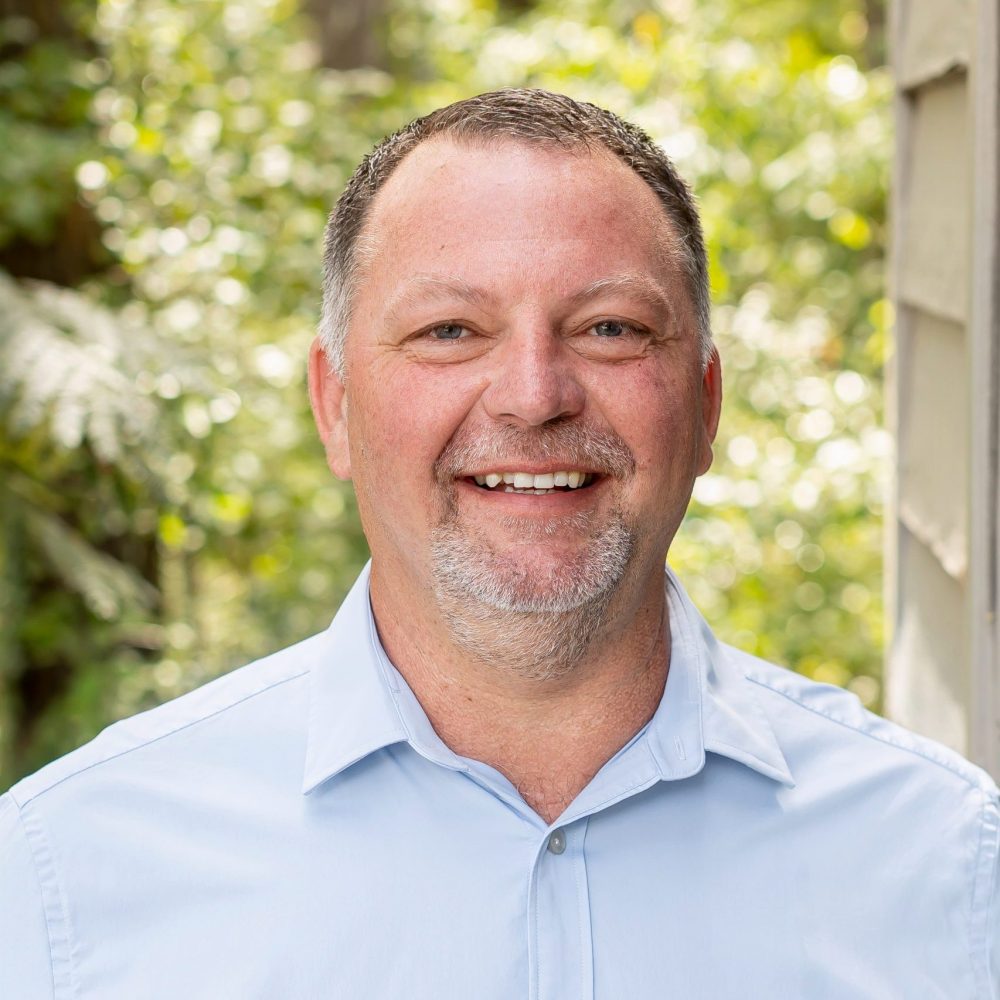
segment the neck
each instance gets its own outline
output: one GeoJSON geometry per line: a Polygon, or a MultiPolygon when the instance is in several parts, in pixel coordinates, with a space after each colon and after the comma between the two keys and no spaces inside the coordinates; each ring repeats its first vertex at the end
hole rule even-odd
{"type": "Polygon", "coordinates": [[[525,674],[511,669],[503,654],[507,639],[503,631],[481,645],[482,649],[499,652],[499,656],[474,656],[450,637],[440,613],[399,607],[373,566],[371,590],[372,604],[381,640],[388,655],[416,695],[438,735],[456,754],[488,764],[504,774],[536,813],[551,824],[611,757],[649,721],[662,698],[669,660],[669,629],[662,576],[631,602],[616,600],[607,617],[608,625],[568,669],[546,673],[525,674]]]}

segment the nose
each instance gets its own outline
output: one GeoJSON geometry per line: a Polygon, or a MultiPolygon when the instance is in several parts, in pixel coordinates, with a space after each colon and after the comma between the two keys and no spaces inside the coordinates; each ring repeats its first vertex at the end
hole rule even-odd
{"type": "Polygon", "coordinates": [[[544,323],[535,323],[523,327],[509,335],[500,350],[494,352],[495,364],[489,384],[481,399],[489,415],[498,421],[524,426],[537,426],[576,415],[582,411],[585,401],[585,391],[574,365],[575,355],[557,332],[544,323]]]}

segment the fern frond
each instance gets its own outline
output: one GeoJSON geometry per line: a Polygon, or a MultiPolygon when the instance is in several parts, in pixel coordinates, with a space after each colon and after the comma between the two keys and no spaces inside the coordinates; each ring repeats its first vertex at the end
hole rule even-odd
{"type": "Polygon", "coordinates": [[[25,530],[46,556],[49,566],[69,588],[79,593],[94,614],[107,621],[115,620],[128,610],[149,610],[158,598],[157,590],[131,567],[94,548],[86,539],[55,514],[36,508],[25,508],[24,513],[25,530]]]}
{"type": "Polygon", "coordinates": [[[155,425],[156,407],[136,387],[128,372],[133,365],[135,331],[126,331],[111,313],[74,291],[39,282],[20,285],[0,271],[0,419],[5,433],[13,437],[25,434],[48,420],[53,440],[64,449],[74,449],[86,439],[102,461],[113,462],[121,458],[125,445],[147,436],[155,425]]]}

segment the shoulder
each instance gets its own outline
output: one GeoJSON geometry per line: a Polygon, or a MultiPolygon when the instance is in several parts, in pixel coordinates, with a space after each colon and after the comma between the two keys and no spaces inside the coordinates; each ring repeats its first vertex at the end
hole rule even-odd
{"type": "MultiPolygon", "coordinates": [[[[795,785],[784,804],[789,814],[812,817],[828,839],[824,857],[831,871],[844,871],[835,864],[837,856],[849,856],[852,872],[863,872],[862,882],[884,894],[894,886],[904,900],[897,921],[915,920],[922,910],[945,915],[963,913],[963,953],[969,957],[978,996],[996,996],[996,978],[1000,965],[1000,901],[1000,794],[992,777],[954,751],[865,710],[857,697],[838,687],[822,684],[734,649],[723,646],[727,658],[748,679],[786,757],[795,785]]],[[[948,917],[933,933],[939,937],[954,923],[948,917]]]]}
{"type": "Polygon", "coordinates": [[[203,754],[207,743],[225,730],[225,743],[235,751],[241,742],[251,743],[262,734],[258,731],[262,722],[280,728],[284,715],[300,715],[305,677],[326,649],[322,633],[224,675],[158,707],[112,724],[87,744],[53,762],[15,784],[7,794],[21,808],[66,784],[96,777],[113,765],[118,777],[133,763],[147,768],[159,758],[178,764],[184,761],[186,748],[198,743],[198,752],[203,754]]]}
{"type": "Polygon", "coordinates": [[[929,784],[960,791],[971,791],[995,800],[998,794],[996,783],[988,774],[953,750],[877,715],[865,708],[854,694],[837,686],[821,683],[731,647],[722,646],[729,660],[753,685],[783,748],[792,753],[800,766],[806,766],[811,757],[827,760],[857,757],[859,775],[873,768],[888,768],[920,778],[929,784]]]}
{"type": "Polygon", "coordinates": [[[13,983],[18,997],[43,996],[73,994],[77,948],[89,949],[100,937],[120,933],[129,920],[150,920],[159,900],[175,898],[185,865],[207,878],[197,861],[212,849],[224,860],[245,831],[263,815],[275,814],[299,792],[308,701],[307,679],[312,667],[327,656],[324,633],[236,670],[159,707],[113,724],[88,743],[14,785],[0,800],[0,898],[11,900],[11,907],[0,906],[0,996],[13,983]]]}
{"type": "Polygon", "coordinates": [[[990,775],[949,748],[867,711],[855,695],[838,687],[817,682],[734,649],[723,647],[729,660],[752,684],[758,701],[772,727],[795,783],[787,804],[791,811],[803,810],[829,828],[875,852],[873,834],[898,858],[905,854],[917,866],[939,866],[946,857],[951,875],[962,884],[967,904],[982,920],[999,905],[995,897],[1000,857],[1000,792],[990,775]]]}

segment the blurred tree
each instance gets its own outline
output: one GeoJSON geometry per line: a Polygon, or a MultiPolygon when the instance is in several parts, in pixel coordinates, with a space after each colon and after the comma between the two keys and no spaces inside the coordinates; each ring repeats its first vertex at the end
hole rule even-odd
{"type": "Polygon", "coordinates": [[[77,729],[64,710],[72,704],[87,718],[108,711],[101,691],[110,660],[120,669],[160,644],[149,620],[157,605],[159,574],[154,521],[142,516],[142,505],[162,496],[162,482],[154,472],[165,454],[158,441],[157,411],[134,384],[135,365],[154,345],[147,333],[124,328],[107,313],[76,293],[43,284],[20,287],[0,273],[0,417],[5,432],[0,441],[0,572],[4,584],[0,604],[0,731],[7,756],[32,758],[62,749],[67,739],[87,737],[90,728],[77,729]]]}
{"type": "Polygon", "coordinates": [[[383,68],[385,63],[384,34],[382,28],[386,10],[385,0],[355,0],[351,3],[344,3],[339,0],[305,0],[304,9],[316,23],[320,32],[320,64],[328,68],[342,70],[369,67],[383,68]]]}
{"type": "Polygon", "coordinates": [[[868,64],[870,28],[865,3],[839,2],[819,6],[788,0],[749,5],[733,0],[685,0],[540,3],[518,18],[485,3],[448,4],[453,17],[443,26],[434,9],[414,0],[397,0],[389,26],[396,60],[411,73],[400,100],[409,115],[466,94],[516,82],[562,90],[618,111],[643,126],[672,156],[700,196],[712,268],[716,334],[724,358],[727,392],[715,471],[698,482],[693,508],[671,555],[697,602],[723,637],[762,656],[784,662],[820,680],[849,685],[870,707],[879,707],[882,634],[880,522],[889,439],[881,427],[881,374],[889,309],[883,296],[884,212],[889,156],[889,77],[882,66],[868,64]]]}
{"type": "Polygon", "coordinates": [[[54,0],[3,0],[0,12],[0,140],[7,152],[0,160],[0,267],[14,275],[47,279],[63,285],[74,285],[86,276],[107,266],[112,259],[100,242],[100,228],[89,208],[77,199],[73,176],[76,165],[94,150],[94,136],[88,121],[90,90],[81,71],[95,49],[82,26],[83,12],[93,4],[59,3],[54,0]]]}
{"type": "MultiPolygon", "coordinates": [[[[885,71],[872,63],[871,2],[776,0],[750,5],[733,0],[544,0],[528,5],[488,0],[394,0],[366,6],[382,48],[344,63],[312,19],[330,6],[300,7],[292,1],[100,0],[72,57],[24,73],[28,50],[0,68],[4,105],[0,153],[0,253],[29,228],[24,219],[52,219],[77,202],[100,222],[104,252],[116,263],[79,289],[119,333],[98,350],[130,387],[120,397],[156,416],[122,438],[121,459],[100,455],[85,431],[61,439],[58,394],[50,394],[32,422],[14,416],[37,371],[63,371],[76,350],[96,350],[89,324],[49,317],[45,351],[2,391],[3,467],[50,490],[42,509],[145,582],[106,619],[25,529],[9,529],[3,572],[50,579],[48,588],[5,590],[7,659],[48,689],[45,644],[63,651],[65,693],[19,716],[4,765],[9,780],[99,729],[108,720],[161,700],[325,624],[366,555],[350,489],[330,479],[310,425],[303,368],[318,308],[319,244],[326,215],[349,171],[376,139],[420,113],[468,94],[507,85],[545,86],[602,104],[637,122],[661,142],[699,193],[705,218],[728,395],[716,469],[703,480],[672,559],[715,628],[735,643],[826,680],[849,685],[871,706],[879,704],[881,511],[886,437],[881,429],[880,380],[888,313],[882,294],[889,86],[885,71]],[[62,79],[78,88],[82,114],[66,125],[32,119],[62,79]]],[[[46,292],[3,286],[23,311],[48,316],[46,292]]],[[[0,325],[0,350],[24,351],[24,324],[0,325]]],[[[17,18],[3,21],[4,39],[27,31],[17,18]]]]}
{"type": "MultiPolygon", "coordinates": [[[[91,720],[109,712],[102,678],[109,659],[122,666],[151,645],[136,624],[155,610],[158,574],[153,524],[144,531],[127,517],[141,493],[149,493],[154,412],[133,384],[129,363],[152,341],[147,332],[124,329],[88,297],[42,284],[18,287],[0,270],[0,576],[0,771],[11,761],[39,762],[93,733],[91,720]],[[79,504],[84,495],[94,506],[79,504]]],[[[0,28],[0,179],[0,267],[13,275],[72,285],[112,264],[92,209],[78,198],[74,172],[97,148],[96,127],[88,120],[92,89],[85,70],[97,52],[85,29],[94,5],[5,0],[0,28]]]]}

